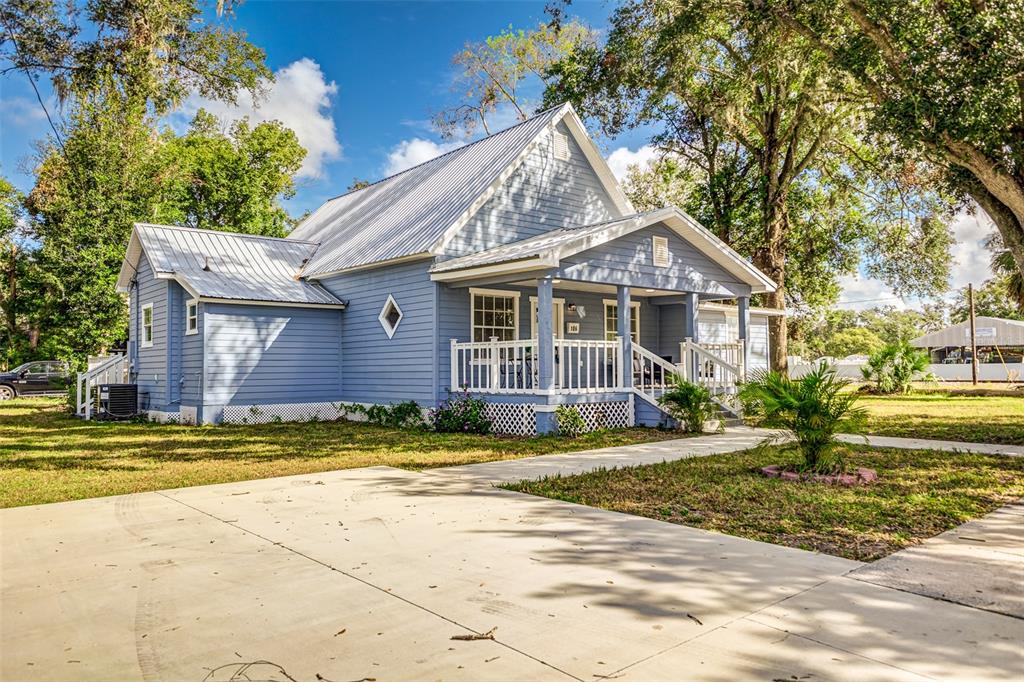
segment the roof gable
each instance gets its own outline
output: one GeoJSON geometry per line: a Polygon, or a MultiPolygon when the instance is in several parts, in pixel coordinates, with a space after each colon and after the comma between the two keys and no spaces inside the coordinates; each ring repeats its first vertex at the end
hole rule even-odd
{"type": "Polygon", "coordinates": [[[622,214],[632,210],[603,158],[587,135],[578,117],[568,104],[538,114],[515,126],[462,147],[362,189],[354,191],[327,202],[300,224],[288,237],[319,242],[321,246],[302,271],[304,277],[316,278],[353,268],[421,255],[426,256],[441,253],[445,246],[515,171],[530,152],[560,121],[564,121],[622,214]]]}

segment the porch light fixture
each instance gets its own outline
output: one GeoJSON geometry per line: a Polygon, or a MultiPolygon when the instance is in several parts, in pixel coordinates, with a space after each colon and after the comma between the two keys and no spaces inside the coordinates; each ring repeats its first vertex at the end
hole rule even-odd
{"type": "Polygon", "coordinates": [[[644,292],[648,293],[652,293],[656,290],[652,289],[649,288],[644,290],[646,291],[644,292]]]}
{"type": "Polygon", "coordinates": [[[393,337],[403,317],[403,313],[392,295],[390,293],[378,317],[379,322],[386,333],[389,339],[393,337]]]}
{"type": "Polygon", "coordinates": [[[560,284],[562,280],[558,279],[553,279],[552,282],[554,284],[560,284]]]}

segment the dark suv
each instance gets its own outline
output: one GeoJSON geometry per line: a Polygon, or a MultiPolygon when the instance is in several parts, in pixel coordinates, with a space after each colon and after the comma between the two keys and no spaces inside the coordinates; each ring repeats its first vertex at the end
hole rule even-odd
{"type": "Polygon", "coordinates": [[[22,365],[7,372],[0,372],[0,401],[9,399],[19,396],[58,394],[66,391],[70,382],[70,371],[67,363],[56,361],[33,361],[22,365]]]}

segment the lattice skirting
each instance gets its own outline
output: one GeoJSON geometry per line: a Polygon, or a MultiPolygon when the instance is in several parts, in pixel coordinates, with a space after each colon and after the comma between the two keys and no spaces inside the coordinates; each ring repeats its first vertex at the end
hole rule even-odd
{"type": "Polygon", "coordinates": [[[530,404],[487,403],[486,410],[487,418],[492,422],[492,431],[499,434],[516,435],[534,435],[536,431],[536,423],[534,405],[530,404]]]}
{"type": "Polygon", "coordinates": [[[630,405],[629,401],[611,401],[607,402],[581,403],[574,405],[580,413],[586,425],[586,430],[591,431],[606,428],[624,428],[629,425],[630,405]]]}
{"type": "Polygon", "coordinates": [[[263,405],[234,405],[224,406],[223,423],[265,423],[277,421],[333,421],[345,416],[344,410],[339,410],[338,404],[327,402],[317,402],[313,403],[298,403],[263,405]]]}
{"type": "MultiPolygon", "coordinates": [[[[492,431],[499,434],[516,435],[536,435],[536,417],[534,404],[487,403],[487,415],[492,423],[492,431]]],[[[605,428],[624,428],[630,425],[630,403],[626,401],[608,401],[606,402],[580,403],[572,405],[580,412],[588,432],[605,428]]]]}

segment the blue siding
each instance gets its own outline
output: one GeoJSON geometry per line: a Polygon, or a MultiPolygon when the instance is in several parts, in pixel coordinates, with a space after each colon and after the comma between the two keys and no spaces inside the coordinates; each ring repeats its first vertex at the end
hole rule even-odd
{"type": "Polygon", "coordinates": [[[662,356],[671,356],[673,362],[680,362],[679,344],[685,337],[685,318],[686,308],[685,304],[671,304],[657,307],[660,323],[658,344],[655,351],[662,356]]]}
{"type": "Polygon", "coordinates": [[[294,403],[336,401],[341,398],[341,311],[294,307],[217,304],[206,303],[204,307],[206,365],[203,380],[205,388],[205,405],[294,403]]]}
{"type": "Polygon", "coordinates": [[[565,259],[555,276],[560,278],[684,292],[693,292],[725,298],[750,294],[750,288],[707,257],[664,225],[659,224],[647,227],[620,238],[565,259]],[[670,256],[668,267],[658,267],[653,264],[652,236],[668,237],[670,256]]]}
{"type": "Polygon", "coordinates": [[[545,137],[501,187],[480,209],[469,222],[446,246],[445,256],[460,256],[538,235],[557,228],[587,225],[618,217],[619,213],[581,149],[572,137],[564,123],[559,123],[557,129],[568,136],[570,152],[568,161],[556,159],[553,154],[550,135],[545,137]]]}
{"type": "Polygon", "coordinates": [[[156,279],[144,254],[140,259],[137,275],[137,288],[134,293],[133,309],[137,312],[130,332],[134,338],[138,340],[135,370],[135,380],[139,387],[140,401],[145,408],[163,411],[167,409],[167,322],[168,280],[156,279]],[[142,308],[148,304],[153,304],[153,344],[147,348],[142,346],[142,308]]]}
{"type": "Polygon", "coordinates": [[[181,350],[179,383],[180,387],[180,401],[182,405],[197,407],[202,405],[203,346],[204,310],[206,304],[200,303],[197,310],[198,324],[198,333],[188,335],[184,334],[185,326],[185,303],[192,297],[179,287],[181,299],[181,350]]]}
{"type": "Polygon", "coordinates": [[[319,282],[348,305],[341,315],[344,346],[342,356],[343,398],[346,402],[389,403],[414,400],[424,407],[432,405],[435,394],[437,365],[432,360],[437,354],[435,283],[430,280],[428,271],[431,261],[426,260],[345,273],[327,278],[319,282]],[[390,293],[404,314],[395,334],[389,339],[378,319],[390,293]]]}

